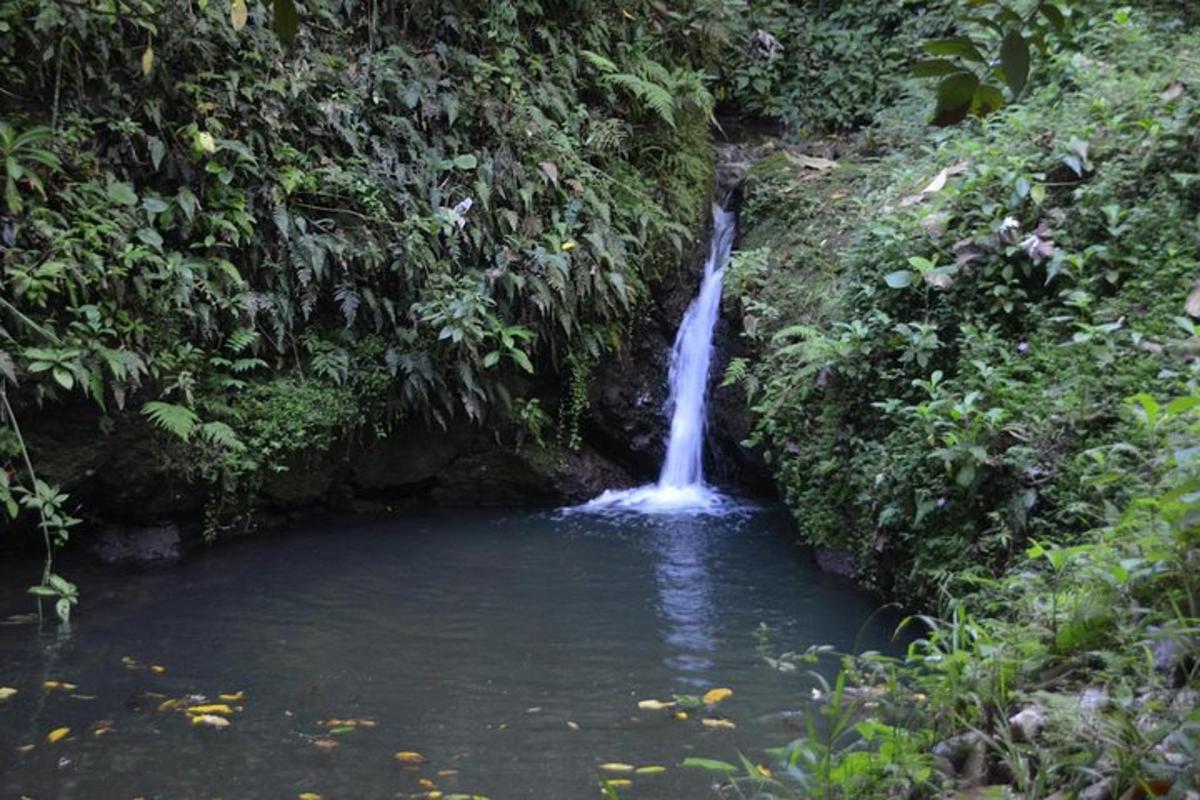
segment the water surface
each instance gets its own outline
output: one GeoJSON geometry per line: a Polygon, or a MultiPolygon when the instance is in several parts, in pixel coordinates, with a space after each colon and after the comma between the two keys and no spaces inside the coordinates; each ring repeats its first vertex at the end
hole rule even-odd
{"type": "MultiPolygon", "coordinates": [[[[733,759],[739,749],[760,760],[764,749],[792,739],[775,712],[804,707],[810,686],[805,678],[771,671],[756,650],[756,630],[765,623],[775,652],[826,642],[842,649],[886,647],[893,622],[872,616],[877,601],[814,569],[793,542],[783,513],[767,510],[725,516],[607,517],[583,514],[444,514],[384,521],[355,521],[225,545],[175,567],[130,573],[70,565],[83,590],[82,604],[69,636],[49,625],[0,625],[0,684],[20,690],[0,706],[0,797],[93,799],[292,798],[305,791],[327,799],[408,797],[429,789],[510,798],[597,798],[597,764],[612,761],[670,767],[663,775],[635,779],[626,797],[676,799],[711,796],[708,775],[674,768],[688,754],[733,759]],[[637,708],[637,701],[718,687],[731,687],[735,694],[717,709],[738,728],[718,731],[637,708]],[[157,710],[166,698],[245,692],[229,727],[220,731],[190,725],[183,711],[157,710]],[[362,718],[376,724],[331,736],[321,721],[362,718]],[[418,770],[406,770],[392,759],[395,751],[418,751],[429,760],[418,770]],[[46,679],[77,683],[75,691],[44,691],[46,679]],[[61,725],[72,728],[66,739],[49,745],[44,736],[61,725]],[[331,750],[313,744],[322,739],[339,743],[331,750]]],[[[20,591],[37,567],[12,563],[0,566],[0,617],[29,609],[29,598],[20,591]]]]}

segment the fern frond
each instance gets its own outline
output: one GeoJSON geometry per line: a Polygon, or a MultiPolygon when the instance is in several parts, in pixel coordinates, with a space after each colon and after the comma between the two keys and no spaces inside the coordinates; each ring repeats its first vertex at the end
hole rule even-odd
{"type": "Polygon", "coordinates": [[[245,445],[230,426],[223,422],[216,421],[204,423],[200,428],[200,434],[206,442],[230,451],[240,451],[245,449],[245,445]]]}
{"type": "Polygon", "coordinates": [[[185,406],[157,401],[149,401],[143,405],[141,412],[154,424],[161,429],[176,436],[184,441],[188,441],[200,421],[195,412],[185,406]]]}
{"type": "Polygon", "coordinates": [[[613,61],[602,55],[591,50],[580,50],[581,53],[589,63],[604,73],[614,73],[618,72],[618,67],[613,61]]]}

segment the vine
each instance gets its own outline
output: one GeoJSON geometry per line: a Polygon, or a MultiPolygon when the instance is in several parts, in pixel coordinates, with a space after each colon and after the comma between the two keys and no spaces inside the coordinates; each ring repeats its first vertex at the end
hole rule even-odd
{"type": "Polygon", "coordinates": [[[580,423],[583,414],[589,406],[588,391],[592,367],[591,358],[572,352],[567,358],[568,370],[567,396],[560,409],[559,420],[559,443],[572,450],[578,450],[581,446],[580,423]]]}

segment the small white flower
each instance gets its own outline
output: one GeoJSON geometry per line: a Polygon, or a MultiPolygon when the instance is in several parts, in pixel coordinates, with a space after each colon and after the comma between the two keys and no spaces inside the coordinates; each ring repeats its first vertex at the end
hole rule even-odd
{"type": "Polygon", "coordinates": [[[822,699],[822,694],[820,690],[814,687],[811,691],[811,696],[814,701],[818,701],[822,699]]]}

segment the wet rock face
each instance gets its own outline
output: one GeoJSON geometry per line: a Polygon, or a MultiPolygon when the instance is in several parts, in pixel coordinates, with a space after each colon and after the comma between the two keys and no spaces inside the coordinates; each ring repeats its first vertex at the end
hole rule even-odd
{"type": "MultiPolygon", "coordinates": [[[[590,406],[584,421],[584,440],[642,482],[656,479],[664,457],[669,430],[668,383],[671,350],[682,318],[697,293],[709,247],[712,220],[707,220],[682,268],[666,278],[620,353],[608,357],[593,374],[590,406]]],[[[731,359],[748,355],[738,322],[723,310],[714,334],[714,349],[709,382],[705,469],[706,479],[717,486],[758,495],[772,493],[770,473],[758,453],[741,445],[750,433],[750,413],[741,388],[720,386],[731,359]]],[[[719,167],[717,191],[725,203],[736,203],[737,185],[743,171],[737,162],[726,162],[719,167]]]]}

